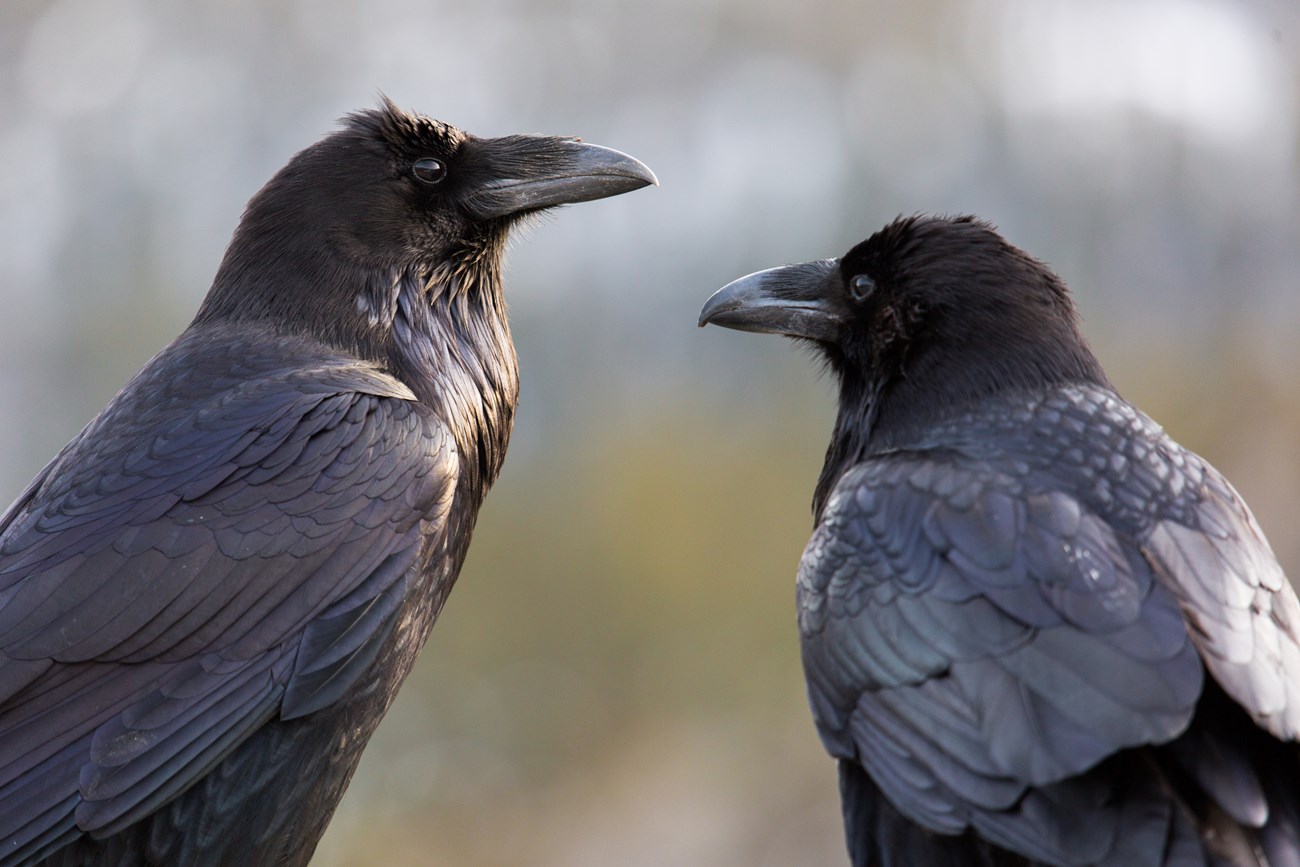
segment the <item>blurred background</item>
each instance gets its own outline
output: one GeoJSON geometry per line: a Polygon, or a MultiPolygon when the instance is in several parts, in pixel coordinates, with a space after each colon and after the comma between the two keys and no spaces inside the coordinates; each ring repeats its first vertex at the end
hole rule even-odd
{"type": "Polygon", "coordinates": [[[1089,337],[1123,393],[1227,473],[1253,506],[1289,573],[1300,576],[1300,539],[1291,529],[1300,499],[1300,9],[1293,0],[566,0],[229,0],[176,4],[158,0],[4,0],[0,13],[0,496],[8,501],[146,360],[184,327],[202,298],[245,201],[287,158],[382,91],[402,104],[488,136],[522,131],[572,134],[633,153],[657,171],[663,187],[560,211],[515,239],[506,274],[525,387],[510,459],[482,514],[466,568],[421,661],[372,744],[317,856],[315,865],[844,865],[835,780],[805,708],[793,612],[793,572],[810,528],[809,499],[833,416],[831,388],[804,356],[780,339],[694,327],[703,299],[729,279],[762,267],[840,254],[901,212],[975,212],[1061,272],[1075,291],[1089,337]]]}

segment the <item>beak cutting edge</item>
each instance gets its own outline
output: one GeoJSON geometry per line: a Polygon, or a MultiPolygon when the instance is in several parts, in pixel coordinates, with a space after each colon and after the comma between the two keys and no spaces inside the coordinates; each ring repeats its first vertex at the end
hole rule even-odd
{"type": "Polygon", "coordinates": [[[700,313],[698,323],[700,327],[711,324],[738,330],[777,334],[827,341],[834,340],[843,318],[833,302],[833,292],[838,280],[838,261],[821,260],[760,271],[738,279],[721,288],[708,299],[700,313]]]}
{"type": "Polygon", "coordinates": [[[491,181],[475,194],[470,205],[476,216],[483,218],[498,217],[614,196],[659,183],[654,173],[639,160],[616,150],[572,139],[537,139],[545,144],[544,150],[535,150],[529,159],[519,161],[510,176],[491,181]]]}

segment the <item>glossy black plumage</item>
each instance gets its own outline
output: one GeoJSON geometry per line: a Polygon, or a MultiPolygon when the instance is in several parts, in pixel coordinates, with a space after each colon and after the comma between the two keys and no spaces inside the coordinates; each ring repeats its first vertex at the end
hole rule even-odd
{"type": "Polygon", "coordinates": [[[815,502],[816,527],[798,570],[799,627],[810,702],[822,741],[839,763],[848,847],[854,864],[1300,865],[1297,737],[1300,733],[1300,605],[1246,505],[1222,476],[1115,394],[1079,333],[1066,288],[1050,271],[972,219],[901,219],[837,260],[763,272],[725,287],[706,306],[700,321],[811,339],[842,386],[839,415],[815,502]]]}
{"type": "Polygon", "coordinates": [[[571,140],[522,136],[482,140],[387,104],[348,118],[343,129],[301,152],[251,201],[195,323],[148,364],[46,468],[0,520],[0,865],[305,865],[373,732],[427,636],[465,556],[478,507],[502,463],[517,398],[517,372],[501,294],[500,259],[509,227],[518,216],[549,206],[617,194],[654,182],[647,169],[627,156],[571,140]],[[431,158],[446,167],[445,179],[413,166],[431,158]]]}

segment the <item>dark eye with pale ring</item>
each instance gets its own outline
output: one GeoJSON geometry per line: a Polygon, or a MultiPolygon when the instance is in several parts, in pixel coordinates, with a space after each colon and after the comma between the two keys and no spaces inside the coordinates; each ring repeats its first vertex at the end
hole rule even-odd
{"type": "Polygon", "coordinates": [[[422,158],[413,163],[412,172],[416,179],[427,184],[436,184],[440,182],[446,177],[447,171],[445,164],[440,160],[432,158],[422,158]]]}
{"type": "Polygon", "coordinates": [[[875,290],[875,281],[867,275],[860,274],[851,279],[849,286],[850,294],[855,301],[860,302],[864,301],[875,290]]]}

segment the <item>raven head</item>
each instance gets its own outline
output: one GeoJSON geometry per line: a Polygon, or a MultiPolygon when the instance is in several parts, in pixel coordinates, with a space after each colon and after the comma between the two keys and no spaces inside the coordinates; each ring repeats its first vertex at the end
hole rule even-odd
{"type": "Polygon", "coordinates": [[[400,283],[431,286],[437,275],[499,293],[500,262],[509,229],[519,217],[552,207],[616,195],[658,182],[648,168],[630,156],[571,138],[519,135],[482,139],[434,119],[402,111],[385,97],[378,108],[356,112],[344,119],[343,128],[300,151],[251,199],[225,255],[213,285],[195,321],[256,320],[270,323],[280,330],[302,330],[370,357],[378,352],[397,305],[400,283]]]}
{"type": "Polygon", "coordinates": [[[337,231],[338,243],[364,256],[380,255],[398,259],[436,260],[469,248],[503,244],[506,230],[519,217],[559,205],[589,201],[631,191],[658,182],[652,172],[638,160],[617,151],[569,138],[531,135],[479,138],[431,118],[405,113],[385,98],[378,109],[351,114],[345,131],[318,144],[327,165],[347,165],[337,192],[348,196],[337,231]],[[345,162],[345,152],[370,157],[345,162]]]}
{"type": "Polygon", "coordinates": [[[990,225],[972,218],[911,217],[897,220],[839,258],[777,268],[749,275],[723,287],[704,306],[698,322],[745,330],[778,333],[811,342],[836,374],[840,385],[839,412],[813,504],[818,514],[839,474],[868,454],[917,442],[931,425],[994,393],[1068,382],[1110,383],[1077,328],[1077,318],[1064,283],[1046,266],[1003,240],[990,225]]]}
{"type": "Polygon", "coordinates": [[[1065,284],[1045,265],[1008,243],[988,224],[969,216],[956,218],[902,217],[851,249],[843,257],[765,270],[736,280],[712,295],[701,312],[699,322],[743,330],[777,333],[814,342],[841,377],[866,380],[883,387],[896,379],[955,380],[968,395],[1069,377],[1091,379],[1101,373],[1077,328],[1077,318],[1065,284]]]}
{"type": "Polygon", "coordinates": [[[523,135],[481,139],[440,121],[403,111],[385,97],[378,108],[349,114],[341,130],[302,150],[251,200],[222,267],[237,273],[242,267],[269,264],[261,248],[270,246],[277,255],[294,246],[293,255],[333,260],[338,265],[398,267],[428,264],[470,253],[499,253],[510,225],[517,217],[559,205],[613,196],[658,182],[647,166],[622,153],[569,138],[523,135]]]}

